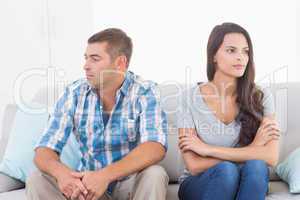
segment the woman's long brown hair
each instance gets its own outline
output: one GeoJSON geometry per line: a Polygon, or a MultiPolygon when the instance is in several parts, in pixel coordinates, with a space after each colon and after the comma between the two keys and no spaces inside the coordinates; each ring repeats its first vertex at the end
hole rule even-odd
{"type": "Polygon", "coordinates": [[[262,106],[263,92],[257,88],[254,82],[255,77],[255,73],[253,57],[253,48],[252,43],[250,37],[248,33],[245,29],[238,25],[233,23],[223,23],[223,24],[215,26],[210,35],[207,46],[207,76],[209,81],[212,81],[214,77],[216,71],[216,67],[214,61],[214,57],[223,42],[225,35],[231,33],[238,33],[243,34],[247,41],[249,49],[249,54],[248,52],[249,60],[246,69],[242,77],[237,78],[237,90],[236,88],[237,97],[236,102],[238,106],[240,111],[236,118],[241,124],[241,128],[239,136],[239,146],[246,146],[252,142],[260,125],[262,119],[263,113],[263,104],[262,106]]]}

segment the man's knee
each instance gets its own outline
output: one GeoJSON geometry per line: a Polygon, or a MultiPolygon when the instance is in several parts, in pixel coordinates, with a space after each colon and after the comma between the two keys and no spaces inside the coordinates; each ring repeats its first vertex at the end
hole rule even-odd
{"type": "Polygon", "coordinates": [[[29,188],[43,185],[43,184],[46,180],[46,179],[42,174],[41,172],[35,172],[33,173],[27,178],[26,183],[26,187],[29,188]]]}
{"type": "Polygon", "coordinates": [[[26,191],[27,199],[30,200],[53,200],[51,199],[60,200],[66,200],[65,196],[61,193],[58,187],[58,185],[54,177],[47,175],[40,172],[35,172],[27,179],[26,184],[26,191]]]}
{"type": "Polygon", "coordinates": [[[54,178],[45,174],[42,173],[38,171],[33,173],[27,178],[26,183],[26,193],[29,195],[39,196],[46,191],[53,189],[53,188],[58,189],[57,184],[54,178]]]}
{"type": "Polygon", "coordinates": [[[41,195],[43,192],[41,189],[45,186],[45,177],[43,177],[41,172],[35,172],[29,176],[26,181],[26,188],[25,186],[27,198],[31,200],[41,199],[42,198],[41,195]]]}
{"type": "Polygon", "coordinates": [[[166,195],[167,187],[169,182],[169,178],[164,168],[158,165],[153,165],[146,168],[138,174],[135,183],[133,190],[133,198],[134,200],[147,199],[155,199],[159,200],[166,199],[166,195]]]}
{"type": "Polygon", "coordinates": [[[168,182],[169,180],[169,179],[168,175],[163,167],[158,165],[153,165],[146,168],[141,172],[141,176],[146,177],[144,178],[150,179],[155,182],[155,180],[159,181],[168,182]]]}

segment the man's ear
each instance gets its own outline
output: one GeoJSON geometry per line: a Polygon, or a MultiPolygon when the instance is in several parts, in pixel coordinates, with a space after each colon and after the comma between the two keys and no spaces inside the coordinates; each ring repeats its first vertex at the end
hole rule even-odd
{"type": "Polygon", "coordinates": [[[126,56],[122,55],[120,56],[118,56],[116,60],[116,63],[117,69],[122,70],[123,69],[127,69],[127,60],[126,56]]]}

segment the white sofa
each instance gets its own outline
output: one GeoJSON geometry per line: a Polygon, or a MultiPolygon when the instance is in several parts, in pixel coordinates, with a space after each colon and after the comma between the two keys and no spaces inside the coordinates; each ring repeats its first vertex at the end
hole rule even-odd
{"type": "MultiPolygon", "coordinates": [[[[300,83],[296,83],[274,84],[270,86],[272,89],[275,99],[277,116],[282,130],[280,153],[280,161],[287,157],[291,151],[300,146],[300,106],[298,105],[300,101],[300,83]]],[[[177,183],[177,179],[183,171],[184,166],[177,146],[176,109],[178,106],[178,99],[180,95],[180,91],[185,87],[182,85],[160,85],[163,105],[166,112],[167,112],[169,125],[169,133],[168,137],[169,143],[169,147],[167,155],[161,163],[161,165],[165,167],[170,177],[170,182],[167,196],[167,200],[178,200],[177,193],[179,185],[177,183]]],[[[0,174],[0,200],[11,200],[15,199],[20,200],[25,200],[24,184],[3,174],[0,174]]],[[[280,178],[275,174],[273,169],[270,169],[270,176],[269,193],[266,200],[292,200],[296,199],[300,200],[300,194],[294,195],[289,193],[287,184],[280,180],[280,178]]],[[[2,124],[2,138],[0,142],[0,161],[1,161],[9,135],[9,131],[16,111],[16,105],[8,105],[5,110],[4,117],[2,124]]],[[[46,103],[46,90],[41,90],[35,97],[33,101],[41,103],[46,103]]]]}

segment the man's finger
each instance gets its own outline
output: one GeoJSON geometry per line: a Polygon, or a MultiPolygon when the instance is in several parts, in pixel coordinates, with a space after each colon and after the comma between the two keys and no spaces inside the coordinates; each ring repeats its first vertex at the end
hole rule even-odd
{"type": "Polygon", "coordinates": [[[71,172],[71,175],[74,177],[78,178],[82,178],[84,176],[84,172],[71,172]]]}
{"type": "Polygon", "coordinates": [[[94,198],[94,193],[91,191],[89,191],[88,196],[87,194],[86,200],[92,200],[93,196],[94,198]]]}
{"type": "Polygon", "coordinates": [[[95,194],[92,199],[93,200],[97,200],[98,199],[95,194]]]}
{"type": "Polygon", "coordinates": [[[68,198],[70,198],[72,194],[72,190],[68,188],[65,189],[61,192],[68,198]]]}
{"type": "Polygon", "coordinates": [[[71,198],[72,200],[76,200],[78,197],[80,193],[81,192],[79,188],[75,188],[77,189],[73,190],[73,192],[71,196],[71,198]]]}
{"type": "Polygon", "coordinates": [[[84,198],[83,194],[80,194],[79,196],[79,200],[85,200],[85,196],[84,198]]]}
{"type": "Polygon", "coordinates": [[[69,193],[65,190],[63,190],[62,193],[67,199],[71,197],[70,196],[69,193]]]}
{"type": "Polygon", "coordinates": [[[88,191],[82,182],[83,181],[78,180],[78,183],[77,181],[76,185],[84,195],[87,195],[88,193],[88,191]]]}

